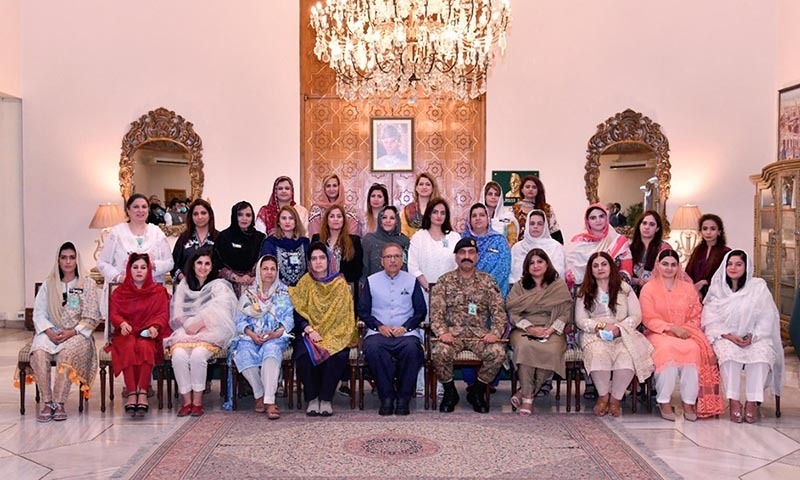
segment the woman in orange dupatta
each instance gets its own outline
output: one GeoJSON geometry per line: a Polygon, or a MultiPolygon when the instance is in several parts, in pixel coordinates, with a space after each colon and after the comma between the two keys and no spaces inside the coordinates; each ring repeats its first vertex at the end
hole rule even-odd
{"type": "Polygon", "coordinates": [[[646,327],[645,336],[654,346],[653,358],[656,368],[656,380],[657,400],[662,418],[671,421],[675,420],[674,410],[670,402],[675,385],[680,376],[680,390],[685,420],[692,421],[724,413],[724,406],[720,391],[720,376],[714,353],[705,335],[700,328],[701,307],[691,279],[681,270],[677,253],[673,250],[664,250],[658,256],[653,277],[642,289],[640,297],[643,323],[646,327]]]}

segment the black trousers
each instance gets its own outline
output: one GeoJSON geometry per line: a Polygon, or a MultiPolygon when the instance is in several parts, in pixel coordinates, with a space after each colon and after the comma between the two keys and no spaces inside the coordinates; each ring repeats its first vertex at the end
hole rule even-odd
{"type": "Polygon", "coordinates": [[[346,348],[330,357],[318,366],[314,366],[304,345],[300,343],[295,349],[294,359],[296,366],[296,372],[303,385],[304,391],[304,397],[307,402],[317,398],[323,401],[332,401],[335,391],[343,372],[347,369],[350,348],[346,348]]]}
{"type": "Polygon", "coordinates": [[[418,338],[413,336],[396,337],[385,337],[379,334],[374,334],[367,337],[363,343],[364,354],[375,379],[380,399],[400,399],[409,400],[415,394],[417,375],[423,364],[424,358],[422,347],[418,338]],[[395,378],[398,386],[395,389],[395,378]]]}

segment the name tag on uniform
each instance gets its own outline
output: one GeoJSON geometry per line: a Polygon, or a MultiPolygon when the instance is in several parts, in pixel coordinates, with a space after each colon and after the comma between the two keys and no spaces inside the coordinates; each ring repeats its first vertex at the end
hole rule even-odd
{"type": "Polygon", "coordinates": [[[242,247],[242,245],[235,243],[232,242],[231,245],[234,249],[235,248],[241,249],[242,247]]]}
{"type": "Polygon", "coordinates": [[[492,247],[490,248],[489,248],[486,250],[490,253],[499,253],[499,249],[492,247]]]}
{"type": "Polygon", "coordinates": [[[67,299],[68,308],[73,309],[77,309],[79,306],[79,296],[74,291],[70,291],[70,292],[67,299]]]}
{"type": "Polygon", "coordinates": [[[468,306],[468,314],[471,315],[477,315],[477,305],[474,303],[469,303],[468,306]]]}

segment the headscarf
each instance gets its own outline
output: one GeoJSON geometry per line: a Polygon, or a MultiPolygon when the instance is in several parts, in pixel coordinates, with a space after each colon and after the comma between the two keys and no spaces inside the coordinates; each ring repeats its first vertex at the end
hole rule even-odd
{"type": "MultiPolygon", "coordinates": [[[[697,366],[699,387],[696,407],[697,415],[701,418],[706,418],[723,413],[725,409],[723,399],[720,393],[720,376],[718,363],[713,350],[702,330],[690,324],[685,323],[680,326],[690,334],[689,338],[696,346],[700,353],[700,362],[697,366]]],[[[697,309],[702,308],[699,304],[692,280],[681,267],[677,253],[673,251],[667,255],[678,261],[677,270],[672,291],[678,291],[683,290],[685,295],[695,303],[697,309]]],[[[649,292],[663,292],[667,291],[661,271],[660,260],[657,258],[650,281],[643,287],[649,292]]],[[[646,312],[643,303],[643,316],[646,312]]],[[[660,259],[664,258],[659,254],[660,259]]]]}
{"type": "Polygon", "coordinates": [[[286,290],[286,286],[281,282],[279,276],[273,282],[267,292],[263,293],[263,282],[260,272],[260,267],[264,261],[270,259],[275,262],[277,267],[278,261],[273,255],[264,255],[258,261],[255,282],[246,289],[242,294],[239,300],[238,310],[247,316],[256,319],[260,319],[270,313],[275,316],[275,307],[271,300],[274,294],[279,290],[286,290]]]}
{"type": "Polygon", "coordinates": [[[378,223],[376,231],[365,235],[362,240],[362,246],[364,253],[364,268],[363,276],[366,277],[380,270],[381,266],[381,253],[385,245],[389,243],[397,244],[401,247],[403,254],[403,269],[406,269],[410,241],[408,237],[401,233],[401,223],[399,215],[396,208],[391,206],[381,207],[378,213],[378,223]],[[385,211],[390,209],[396,213],[396,223],[394,228],[390,231],[383,229],[382,222],[385,211]]]}
{"type": "Polygon", "coordinates": [[[565,272],[565,258],[564,247],[557,241],[552,238],[550,232],[546,214],[543,210],[537,209],[533,209],[526,217],[525,225],[520,227],[524,229],[524,234],[522,240],[512,246],[511,250],[512,260],[510,278],[510,283],[515,283],[521,279],[524,260],[530,250],[534,248],[540,248],[546,252],[556,270],[561,278],[564,278],[565,272]],[[544,218],[544,229],[542,233],[539,237],[533,237],[529,231],[530,216],[536,212],[540,213],[544,218]]]}
{"type": "Polygon", "coordinates": [[[229,227],[221,232],[214,246],[219,259],[222,265],[236,272],[249,272],[259,257],[260,248],[265,235],[255,229],[255,218],[244,231],[238,226],[238,211],[248,207],[252,210],[252,206],[249,202],[243,201],[234,205],[231,210],[231,223],[229,227]]]}
{"type": "Polygon", "coordinates": [[[280,182],[288,181],[292,192],[292,199],[289,205],[294,207],[296,203],[294,200],[294,187],[293,182],[289,176],[279,176],[274,182],[272,192],[269,198],[268,203],[260,208],[257,217],[259,219],[264,223],[266,230],[266,234],[269,235],[273,232],[276,227],[278,211],[280,207],[277,196],[277,187],[280,182]]]}
{"type": "Polygon", "coordinates": [[[354,317],[353,297],[349,287],[343,276],[336,271],[332,253],[326,248],[325,252],[328,259],[328,270],[323,278],[316,278],[311,270],[303,276],[295,287],[289,287],[289,293],[296,312],[308,321],[315,331],[322,337],[322,341],[314,345],[324,349],[328,355],[334,355],[348,346],[357,343],[357,333],[354,317]]]}
{"type": "Polygon", "coordinates": [[[359,220],[356,212],[353,207],[345,202],[345,197],[344,186],[339,176],[335,174],[329,174],[323,178],[321,194],[312,205],[309,211],[308,226],[308,236],[319,233],[325,212],[333,205],[340,204],[343,208],[345,214],[348,218],[348,233],[361,236],[361,229],[359,220]],[[337,197],[333,201],[329,201],[325,192],[324,186],[330,179],[335,177],[338,181],[339,187],[337,197]]]}
{"type": "Polygon", "coordinates": [[[76,288],[95,287],[92,285],[86,285],[86,280],[88,277],[83,269],[80,255],[72,242],[66,242],[60,246],[57,252],[55,263],[53,268],[45,280],[45,284],[47,289],[47,299],[48,311],[51,322],[55,325],[60,327],[61,325],[64,301],[61,276],[60,272],[59,259],[61,252],[65,250],[73,250],[76,255],[76,272],[77,279],[76,288]]]}
{"type": "Polygon", "coordinates": [[[757,339],[763,339],[771,342],[775,359],[766,385],[777,395],[781,394],[785,378],[783,349],[780,334],[780,317],[772,295],[763,279],[753,276],[752,256],[747,254],[745,285],[735,293],[726,282],[727,276],[726,268],[728,260],[734,250],[725,254],[721,264],[713,276],[707,294],[704,299],[704,306],[702,314],[702,327],[708,339],[715,339],[724,334],[732,333],[739,336],[751,334],[757,339]]]}
{"type": "Polygon", "coordinates": [[[374,234],[381,246],[386,243],[395,243],[403,247],[404,252],[408,250],[410,239],[401,233],[401,223],[399,213],[395,207],[385,206],[380,209],[377,217],[378,219],[378,223],[377,228],[374,234]],[[382,222],[385,211],[391,208],[396,214],[396,220],[395,227],[390,231],[385,230],[382,225],[382,222]]]}
{"type": "MultiPolygon", "coordinates": [[[[481,235],[474,233],[471,228],[470,220],[472,208],[470,208],[470,216],[466,220],[466,226],[461,238],[471,237],[476,240],[478,252],[478,260],[476,264],[476,269],[490,274],[497,284],[504,298],[509,293],[509,276],[511,268],[511,256],[507,241],[503,235],[493,230],[487,224],[487,232],[481,235]],[[498,256],[489,256],[490,249],[498,256]]],[[[485,209],[485,205],[479,204],[485,209]]]]}
{"type": "Polygon", "coordinates": [[[585,273],[586,265],[590,256],[596,251],[605,251],[616,261],[625,262],[620,265],[620,272],[628,281],[632,272],[632,259],[628,243],[625,237],[620,235],[610,226],[608,212],[602,204],[596,203],[588,206],[584,213],[584,220],[586,231],[573,236],[567,248],[567,280],[576,284],[582,284],[585,273]],[[592,233],[588,219],[589,212],[594,209],[602,210],[606,215],[607,220],[603,230],[599,235],[592,233]]]}
{"type": "MultiPolygon", "coordinates": [[[[132,262],[127,262],[124,282],[112,293],[111,302],[112,315],[121,317],[132,327],[132,331],[136,333],[154,326],[159,330],[159,337],[164,338],[170,334],[168,322],[169,318],[169,312],[165,307],[169,302],[167,291],[162,285],[155,282],[152,275],[152,265],[148,263],[146,276],[141,289],[135,285],[131,271],[132,262]]],[[[181,282],[182,286],[187,282],[181,282]]]]}
{"type": "MultiPolygon", "coordinates": [[[[510,207],[504,206],[504,193],[502,188],[498,182],[490,181],[485,184],[481,192],[480,203],[487,205],[485,199],[487,186],[491,185],[499,190],[499,200],[490,219],[490,228],[495,231],[505,236],[511,245],[517,240],[519,225],[510,207]]],[[[544,221],[547,222],[547,216],[544,221]]]]}

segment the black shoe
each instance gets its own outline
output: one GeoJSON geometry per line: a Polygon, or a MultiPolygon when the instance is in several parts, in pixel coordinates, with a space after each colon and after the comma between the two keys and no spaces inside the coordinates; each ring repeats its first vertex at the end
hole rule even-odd
{"type": "Polygon", "coordinates": [[[396,407],[394,411],[395,415],[400,415],[404,416],[406,415],[410,415],[409,400],[407,399],[398,399],[396,407]]]}
{"type": "Polygon", "coordinates": [[[453,412],[454,408],[458,403],[460,399],[457,392],[454,381],[450,380],[452,381],[443,384],[444,394],[439,407],[439,411],[444,413],[448,413],[453,412]]]}
{"type": "Polygon", "coordinates": [[[489,405],[486,399],[486,384],[478,380],[472,386],[468,388],[467,401],[472,405],[475,412],[482,413],[489,413],[489,405]]]}
{"type": "Polygon", "coordinates": [[[595,400],[598,398],[598,394],[596,389],[594,385],[592,384],[588,384],[590,385],[586,385],[585,391],[583,395],[584,399],[591,400],[595,400]]]}
{"type": "Polygon", "coordinates": [[[351,390],[349,386],[343,383],[338,389],[338,393],[344,396],[350,397],[351,395],[351,390]]]}
{"type": "Polygon", "coordinates": [[[395,409],[394,406],[394,400],[390,398],[381,400],[381,405],[378,412],[380,416],[389,416],[393,414],[395,409]]]}

